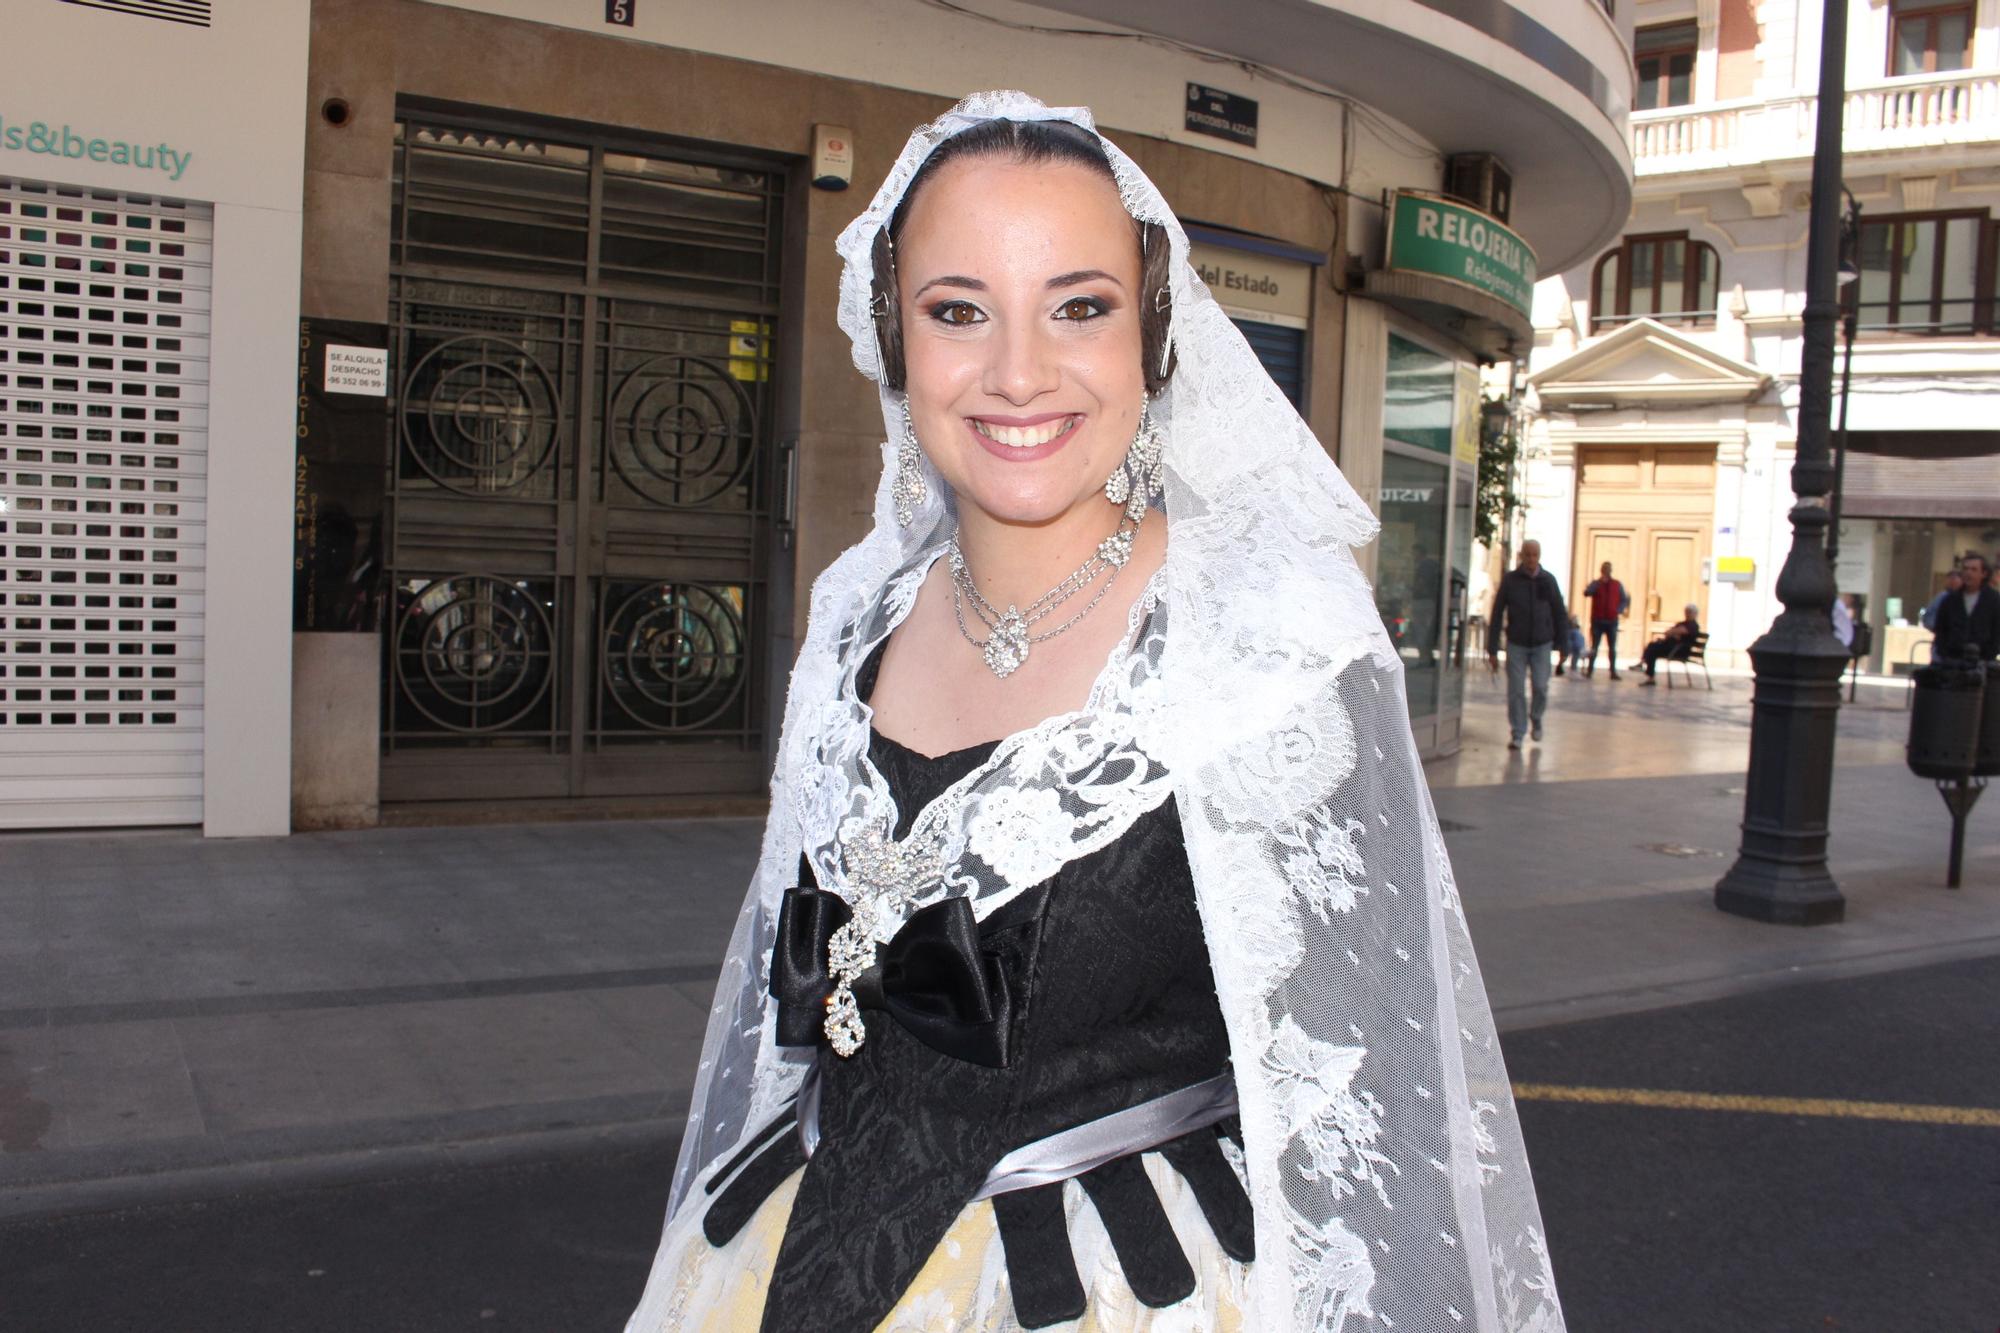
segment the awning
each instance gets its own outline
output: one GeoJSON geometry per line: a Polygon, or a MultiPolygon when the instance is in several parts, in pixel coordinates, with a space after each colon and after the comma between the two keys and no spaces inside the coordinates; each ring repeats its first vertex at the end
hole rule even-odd
{"type": "Polygon", "coordinates": [[[1850,431],[1848,438],[1842,488],[1842,515],[1855,518],[1927,518],[1945,520],[2000,520],[2000,431],[1953,430],[1949,431],[1850,431]]]}
{"type": "Polygon", "coordinates": [[[1533,328],[1529,319],[1502,300],[1446,279],[1405,271],[1370,270],[1363,274],[1361,284],[1352,294],[1386,303],[1461,345],[1481,361],[1488,362],[1524,357],[1533,345],[1533,328]]]}

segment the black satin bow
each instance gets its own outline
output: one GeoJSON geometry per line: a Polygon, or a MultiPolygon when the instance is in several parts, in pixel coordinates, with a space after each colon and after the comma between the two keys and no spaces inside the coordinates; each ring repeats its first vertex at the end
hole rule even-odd
{"type": "MultiPolygon", "coordinates": [[[[915,912],[880,951],[876,964],[852,984],[858,1007],[886,1011],[906,1030],[940,1054],[990,1067],[1006,1067],[1015,991],[1003,959],[981,947],[978,922],[967,899],[952,896],[915,912]]],[[[774,948],[771,991],[778,1001],[777,1040],[780,1045],[814,1045],[824,1039],[825,1000],[834,988],[827,957],[831,937],[852,915],[846,901],[820,889],[796,888],[785,891],[774,948]]]]}

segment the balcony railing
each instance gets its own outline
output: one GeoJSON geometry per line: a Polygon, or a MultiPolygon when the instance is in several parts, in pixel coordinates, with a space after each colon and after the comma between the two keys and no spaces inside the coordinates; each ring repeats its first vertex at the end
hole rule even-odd
{"type": "Polygon", "coordinates": [[[1844,137],[1852,151],[1970,142],[2000,138],[2000,73],[1988,71],[1896,80],[1850,90],[1847,100],[1844,137]]]}
{"type": "MultiPolygon", "coordinates": [[[[1633,113],[1632,127],[1635,167],[1639,175],[1678,173],[1746,166],[1762,162],[1810,157],[1817,97],[1797,95],[1767,99],[1745,99],[1633,113]]],[[[2000,71],[1977,71],[1901,78],[1863,85],[1847,91],[1843,146],[1848,153],[1925,148],[1948,144],[2000,141],[2000,71]]]]}

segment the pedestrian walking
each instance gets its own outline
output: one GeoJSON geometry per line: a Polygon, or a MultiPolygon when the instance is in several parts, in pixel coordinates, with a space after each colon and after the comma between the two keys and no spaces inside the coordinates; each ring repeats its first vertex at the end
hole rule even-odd
{"type": "Polygon", "coordinates": [[[1630,608],[1630,597],[1623,584],[1613,576],[1613,564],[1607,560],[1601,565],[1599,576],[1586,587],[1585,594],[1590,600],[1590,636],[1589,655],[1584,672],[1586,678],[1593,676],[1600,641],[1608,644],[1607,661],[1611,680],[1621,679],[1616,665],[1618,632],[1621,619],[1630,608]]]}
{"type": "Polygon", "coordinates": [[[1920,614],[1920,622],[1923,628],[1935,632],[1937,628],[1937,616],[1947,599],[1962,593],[1964,585],[1962,573],[1955,567],[1945,575],[1945,586],[1925,607],[1920,614]]]}
{"type": "Polygon", "coordinates": [[[1679,660],[1691,649],[1700,629],[1698,617],[1699,609],[1695,602],[1684,605],[1684,620],[1668,627],[1662,635],[1643,650],[1641,663],[1636,663],[1634,669],[1643,669],[1646,678],[1640,683],[1649,687],[1657,684],[1655,676],[1658,660],[1679,660]]]}
{"type": "Polygon", "coordinates": [[[1985,555],[1969,551],[1960,562],[1962,586],[1959,596],[1946,598],[1938,610],[1933,660],[1952,660],[1971,652],[1984,661],[2000,654],[2000,592],[1989,586],[1990,567],[1985,555]]]}
{"type": "Polygon", "coordinates": [[[1516,568],[1504,575],[1496,592],[1489,620],[1487,656],[1490,670],[1497,670],[1503,635],[1507,646],[1509,749],[1520,750],[1524,735],[1541,742],[1553,650],[1559,635],[1567,631],[1568,612],[1555,577],[1541,565],[1538,541],[1523,541],[1516,568]]]}
{"type": "Polygon", "coordinates": [[[841,321],[856,365],[878,385],[887,439],[871,531],[818,578],[785,709],[762,857],[722,967],[658,1254],[628,1333],[864,1333],[875,1329],[1174,1328],[1336,1333],[1360,1310],[1386,1327],[1561,1333],[1563,1324],[1504,1066],[1409,726],[1402,670],[1349,549],[1375,535],[1372,516],[1201,282],[1183,229],[1155,184],[1078,109],[999,91],[974,96],[914,133],[871,202],[841,233],[841,321]]]}

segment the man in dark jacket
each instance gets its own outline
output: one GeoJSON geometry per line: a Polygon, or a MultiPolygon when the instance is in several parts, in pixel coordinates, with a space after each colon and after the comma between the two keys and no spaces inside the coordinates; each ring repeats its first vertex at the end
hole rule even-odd
{"type": "Polygon", "coordinates": [[[1961,562],[1962,591],[1946,597],[1937,612],[1933,658],[1938,661],[1955,660],[1971,648],[1982,660],[2000,656],[2000,593],[1989,586],[1989,570],[1986,559],[1980,553],[1968,553],[1961,562]]]}
{"type": "Polygon", "coordinates": [[[1518,751],[1532,724],[1532,739],[1542,740],[1552,649],[1558,636],[1568,629],[1568,612],[1554,576],[1541,567],[1539,543],[1530,539],[1522,544],[1516,568],[1502,577],[1489,618],[1487,652],[1489,669],[1497,669],[1503,630],[1507,646],[1509,748],[1518,751]],[[1532,681],[1532,707],[1528,699],[1528,685],[1532,681]]]}

